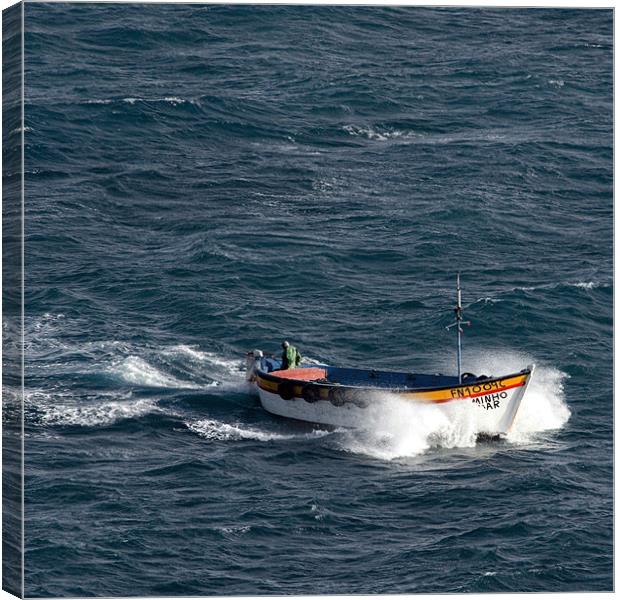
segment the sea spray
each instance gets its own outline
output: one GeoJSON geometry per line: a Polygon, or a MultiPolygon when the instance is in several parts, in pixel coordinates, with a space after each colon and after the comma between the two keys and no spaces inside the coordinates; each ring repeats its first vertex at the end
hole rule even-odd
{"type": "MultiPolygon", "coordinates": [[[[569,376],[555,367],[543,364],[537,366],[508,435],[507,439],[514,442],[529,439],[532,434],[560,428],[567,422],[571,414],[566,402],[564,391],[564,382],[569,376]]],[[[522,352],[502,349],[490,349],[486,350],[475,350],[470,353],[466,368],[474,373],[495,376],[519,371],[527,365],[536,363],[536,359],[522,352]]]]}
{"type": "Polygon", "coordinates": [[[411,401],[386,393],[375,399],[360,418],[356,428],[342,433],[341,446],[346,450],[385,460],[419,455],[433,447],[469,447],[475,445],[477,433],[471,411],[464,410],[464,406],[456,406],[449,417],[436,405],[411,401]]]}
{"type": "MultiPolygon", "coordinates": [[[[385,393],[371,404],[360,419],[356,429],[344,432],[341,438],[341,445],[346,450],[386,460],[419,455],[433,448],[473,447],[483,430],[466,404],[452,404],[447,415],[444,407],[407,400],[385,393]]],[[[563,383],[567,376],[556,368],[548,366],[541,366],[536,369],[511,429],[504,438],[510,443],[528,443],[540,432],[561,428],[569,419],[570,411],[565,401],[563,383]]],[[[478,352],[467,363],[467,370],[494,376],[516,372],[533,361],[529,356],[512,352],[478,352]]]]}
{"type": "Polygon", "coordinates": [[[571,412],[565,401],[563,382],[568,378],[566,374],[552,367],[542,367],[537,369],[533,376],[515,419],[513,426],[507,435],[507,439],[512,442],[519,443],[528,442],[538,433],[545,431],[559,429],[565,425],[570,418],[571,412]]]}

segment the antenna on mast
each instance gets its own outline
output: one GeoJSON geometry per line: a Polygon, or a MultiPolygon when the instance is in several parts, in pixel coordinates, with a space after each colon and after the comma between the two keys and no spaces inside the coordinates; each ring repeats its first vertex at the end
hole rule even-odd
{"type": "Polygon", "coordinates": [[[457,373],[459,384],[461,381],[461,335],[463,331],[461,327],[461,322],[463,322],[469,326],[472,322],[468,321],[463,321],[463,318],[461,300],[460,273],[459,271],[457,274],[457,304],[454,310],[456,318],[456,321],[445,328],[448,330],[456,325],[457,339],[457,373]]]}

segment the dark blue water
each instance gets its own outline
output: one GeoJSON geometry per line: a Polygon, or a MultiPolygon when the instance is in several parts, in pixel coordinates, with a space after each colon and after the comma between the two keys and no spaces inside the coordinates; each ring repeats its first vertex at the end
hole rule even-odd
{"type": "Polygon", "coordinates": [[[317,594],[611,590],[612,581],[612,10],[535,10],[28,3],[26,7],[26,596],[317,594]],[[408,405],[392,410],[360,431],[323,431],[272,418],[247,391],[240,368],[246,350],[276,351],[285,336],[310,359],[348,366],[454,372],[454,335],[449,332],[456,271],[461,271],[467,328],[464,343],[464,369],[500,375],[534,362],[539,366],[511,436],[503,442],[479,442],[468,423],[448,423],[408,405]]]}

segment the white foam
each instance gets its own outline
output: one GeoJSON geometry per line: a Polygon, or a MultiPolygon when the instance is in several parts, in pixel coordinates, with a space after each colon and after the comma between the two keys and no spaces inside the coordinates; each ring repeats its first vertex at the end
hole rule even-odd
{"type": "Polygon", "coordinates": [[[231,359],[212,352],[198,349],[194,346],[180,344],[162,351],[162,355],[172,357],[184,363],[184,367],[193,369],[197,378],[202,379],[206,377],[214,381],[206,385],[211,391],[226,392],[250,393],[251,388],[245,378],[246,366],[240,358],[231,359]]]}
{"type": "MultiPolygon", "coordinates": [[[[122,98],[120,101],[128,104],[133,105],[138,102],[162,102],[169,103],[175,106],[181,104],[188,103],[194,105],[199,105],[198,101],[185,99],[173,96],[169,96],[165,97],[148,98],[130,97],[122,98]]],[[[91,99],[84,102],[86,104],[91,104],[108,105],[119,101],[114,99],[91,99]]]]}
{"type": "Polygon", "coordinates": [[[398,130],[392,130],[378,131],[369,126],[365,127],[361,127],[352,125],[346,125],[342,128],[349,134],[355,136],[360,136],[365,137],[371,140],[382,141],[386,141],[406,137],[411,137],[411,133],[398,130]]]}
{"type": "Polygon", "coordinates": [[[110,367],[109,371],[123,380],[128,383],[148,387],[180,389],[199,389],[204,386],[199,385],[192,382],[182,381],[160,371],[138,356],[130,356],[110,367]]]}
{"type": "Polygon", "coordinates": [[[180,344],[163,353],[186,355],[193,360],[222,368],[229,373],[234,374],[238,374],[242,371],[241,367],[242,361],[238,359],[235,360],[224,358],[212,352],[198,350],[195,346],[180,344]]]}
{"type": "Polygon", "coordinates": [[[310,511],[313,515],[314,519],[319,521],[324,520],[327,515],[324,509],[323,509],[317,504],[312,503],[310,511]]]}
{"type": "MultiPolygon", "coordinates": [[[[436,405],[415,403],[401,399],[393,395],[386,394],[371,403],[358,424],[358,429],[342,432],[340,443],[345,450],[385,460],[417,456],[433,448],[462,448],[475,446],[478,435],[481,431],[472,413],[465,404],[453,407],[450,418],[436,405]]],[[[541,366],[536,369],[514,423],[506,439],[512,443],[530,443],[540,432],[560,429],[569,419],[570,411],[565,401],[563,383],[567,375],[553,367],[541,366]]],[[[464,366],[464,371],[496,376],[517,372],[535,360],[526,354],[509,351],[472,351],[464,366]]]]}
{"type": "Polygon", "coordinates": [[[432,447],[470,447],[475,445],[477,432],[466,411],[459,418],[450,419],[436,406],[429,404],[414,403],[389,394],[373,400],[355,429],[343,432],[341,436],[341,446],[351,452],[369,455],[384,460],[415,456],[423,453],[432,447]]]}
{"type": "MultiPolygon", "coordinates": [[[[526,442],[532,439],[540,432],[559,429],[565,425],[571,414],[565,399],[563,382],[567,379],[567,375],[554,367],[540,364],[533,375],[507,439],[514,442],[526,442]]],[[[529,364],[536,363],[535,358],[525,353],[499,349],[471,352],[463,370],[479,374],[495,376],[517,372],[529,364]]]]}
{"type": "Polygon", "coordinates": [[[540,289],[547,289],[552,288],[557,286],[559,284],[542,284],[544,285],[536,286],[518,286],[514,288],[513,288],[509,291],[526,291],[526,292],[539,290],[540,289]]]}
{"type": "Polygon", "coordinates": [[[243,535],[251,530],[251,526],[245,525],[247,526],[234,526],[224,527],[226,526],[219,527],[215,527],[215,529],[225,534],[239,535],[243,535]]]}
{"type": "Polygon", "coordinates": [[[13,135],[19,133],[26,132],[30,132],[34,130],[32,128],[27,126],[22,128],[21,126],[10,131],[9,135],[13,135]]]}
{"type": "Polygon", "coordinates": [[[153,400],[142,399],[133,401],[111,401],[102,403],[78,405],[47,404],[38,406],[40,414],[40,420],[43,424],[52,425],[79,426],[98,426],[112,424],[127,419],[138,418],[148,413],[162,412],[153,400]]]}
{"type": "Polygon", "coordinates": [[[193,100],[188,100],[181,98],[172,96],[170,97],[148,98],[137,98],[131,97],[123,98],[122,102],[128,103],[133,105],[137,102],[162,102],[169,103],[173,105],[183,104],[187,103],[192,104],[197,104],[197,102],[193,100]]]}
{"type": "Polygon", "coordinates": [[[513,425],[507,437],[509,441],[517,443],[527,443],[536,438],[536,434],[546,431],[561,429],[570,418],[571,412],[565,401],[563,382],[568,378],[566,374],[552,367],[541,367],[536,370],[521,404],[513,425]]]}
{"type": "Polygon", "coordinates": [[[476,302],[483,302],[486,304],[493,304],[504,301],[498,298],[488,297],[481,297],[483,298],[479,298],[476,302]]]}
{"type": "Polygon", "coordinates": [[[77,395],[71,390],[65,389],[51,390],[34,388],[25,390],[24,397],[24,403],[26,418],[31,422],[41,425],[64,425],[87,426],[109,425],[122,420],[142,417],[147,414],[158,413],[179,417],[180,415],[169,408],[164,408],[159,406],[156,399],[150,398],[135,399],[132,392],[119,393],[115,391],[102,391],[94,392],[84,395],[77,395]]]}
{"type": "Polygon", "coordinates": [[[48,313],[44,313],[42,316],[34,318],[31,323],[31,327],[35,330],[39,330],[52,327],[56,327],[59,321],[65,318],[65,315],[61,313],[55,314],[48,313]]]}
{"type": "Polygon", "coordinates": [[[296,434],[284,434],[266,431],[242,424],[237,423],[231,424],[213,419],[204,419],[185,423],[188,428],[195,433],[206,439],[216,441],[243,440],[253,440],[265,442],[276,440],[287,440],[294,439],[323,437],[331,432],[320,430],[315,430],[310,433],[296,434]]]}
{"type": "MultiPolygon", "coordinates": [[[[567,286],[590,290],[602,287],[609,287],[611,283],[603,281],[569,282],[564,281],[562,282],[550,282],[538,285],[539,286],[517,286],[498,293],[499,297],[516,292],[536,292],[540,290],[552,290],[563,286],[567,286]]],[[[477,302],[492,303],[501,302],[503,298],[493,297],[484,297],[478,298],[477,302]]]]}
{"type": "Polygon", "coordinates": [[[353,136],[366,138],[373,141],[384,142],[393,142],[409,144],[440,145],[466,143],[474,141],[494,143],[508,141],[515,139],[514,133],[508,134],[502,130],[480,130],[474,133],[457,132],[442,134],[424,134],[409,130],[401,130],[387,127],[380,129],[367,126],[346,125],[341,128],[353,136]]]}
{"type": "Polygon", "coordinates": [[[192,102],[181,98],[175,97],[165,97],[161,100],[165,102],[171,103],[174,105],[179,104],[183,104],[187,102],[192,102]]]}
{"type": "Polygon", "coordinates": [[[569,283],[570,286],[589,290],[604,286],[606,284],[591,281],[589,282],[583,282],[569,283]]]}
{"type": "Polygon", "coordinates": [[[302,365],[307,365],[307,364],[319,366],[325,366],[325,362],[324,361],[320,361],[311,357],[305,356],[303,356],[302,365]]]}

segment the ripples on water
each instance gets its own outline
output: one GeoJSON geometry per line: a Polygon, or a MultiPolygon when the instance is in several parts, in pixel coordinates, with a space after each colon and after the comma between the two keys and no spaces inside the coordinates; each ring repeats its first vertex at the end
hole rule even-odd
{"type": "MultiPolygon", "coordinates": [[[[610,590],[612,579],[612,121],[612,11],[90,4],[26,5],[26,265],[26,595],[169,595],[547,591],[610,590]],[[455,270],[461,270],[467,317],[474,321],[465,338],[465,370],[499,373],[537,362],[538,369],[510,439],[500,443],[476,442],[476,428],[466,421],[447,423],[430,407],[416,408],[389,398],[359,431],[326,431],[271,418],[247,392],[241,364],[244,351],[257,347],[273,352],[286,336],[313,360],[374,367],[451,372],[454,340],[443,329],[451,320],[455,270]]],[[[16,391],[5,388],[6,411],[16,391]]]]}

